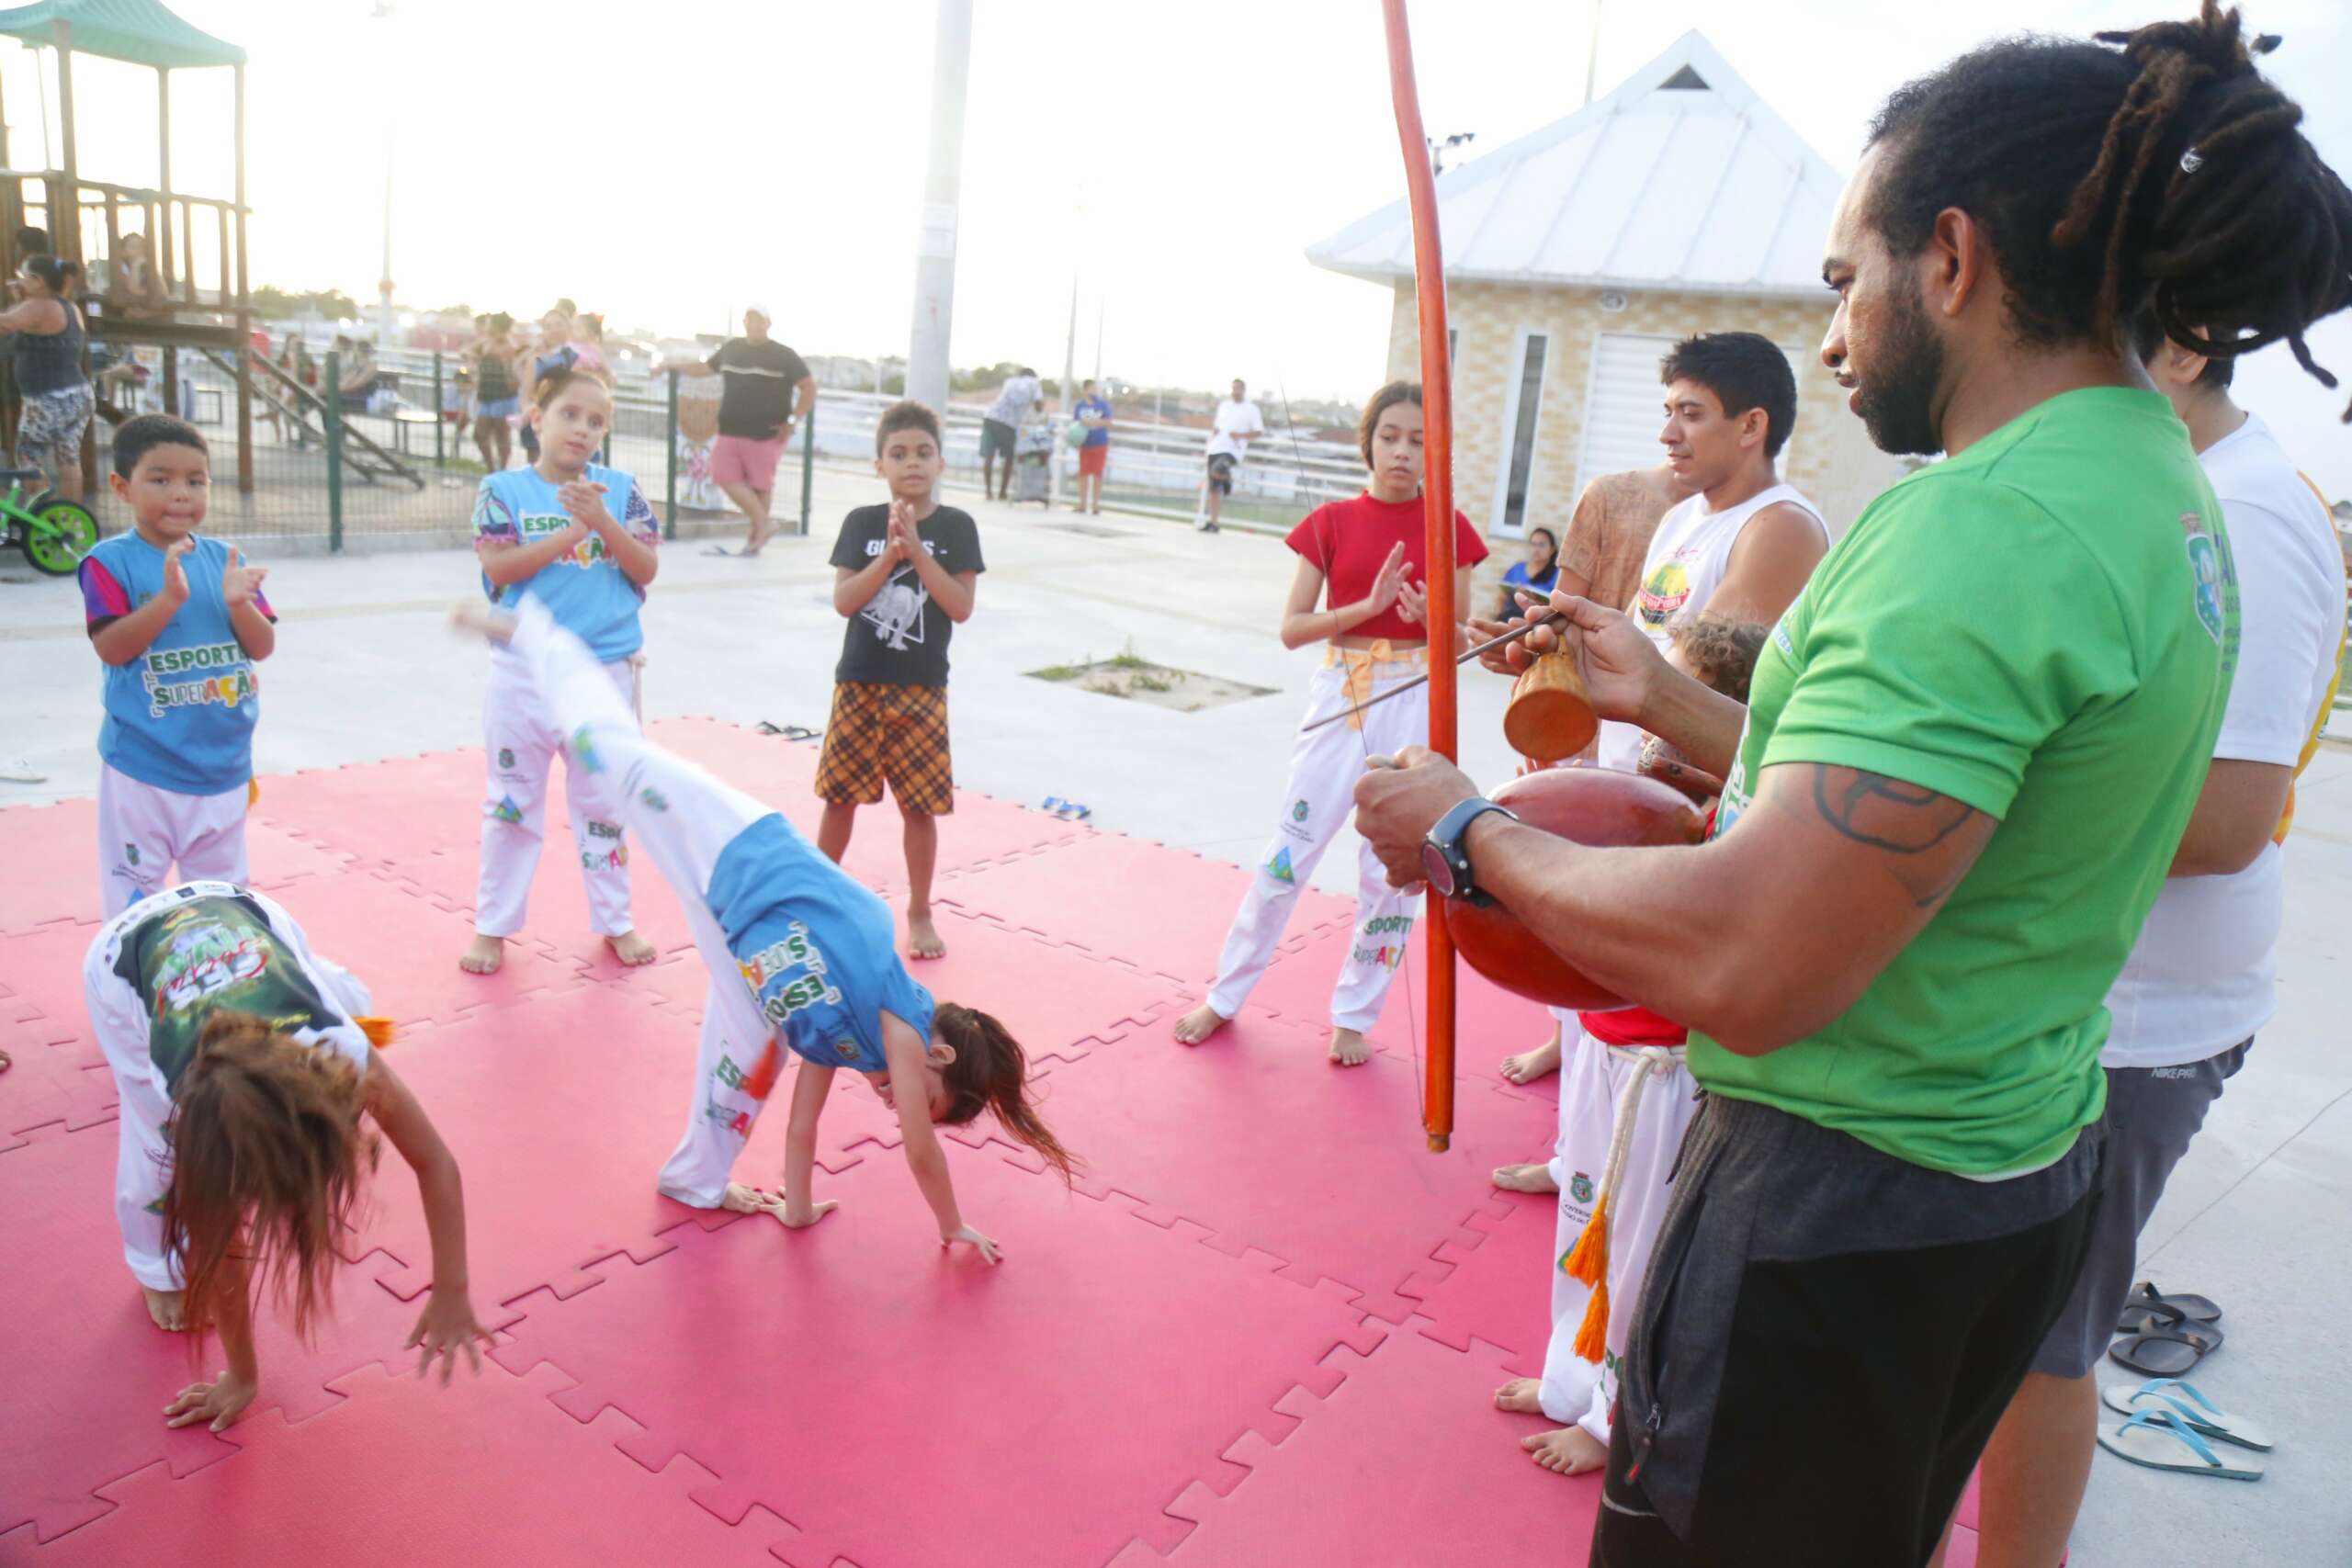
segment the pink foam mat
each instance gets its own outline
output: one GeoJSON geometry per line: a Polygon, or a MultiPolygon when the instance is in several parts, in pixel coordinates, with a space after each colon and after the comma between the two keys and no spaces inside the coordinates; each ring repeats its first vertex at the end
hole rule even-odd
{"type": "MultiPolygon", "coordinates": [[[[56,922],[96,923],[103,912],[95,800],[78,799],[46,807],[0,808],[0,841],[8,844],[11,857],[5,877],[0,877],[0,933],[16,933],[56,922]]],[[[331,850],[293,835],[257,817],[247,823],[247,845],[250,884],[269,892],[336,870],[345,858],[331,850]]]]}
{"type": "MultiPolygon", "coordinates": [[[[399,869],[437,853],[471,877],[479,755],[449,753],[263,781],[269,832],[313,861],[275,890],[323,953],[360,973],[403,1030],[384,1058],[414,1089],[464,1170],[476,1310],[514,1336],[494,1369],[446,1392],[391,1378],[430,1270],[413,1175],[388,1147],[329,1322],[307,1348],[271,1314],[262,1339],[264,1395],[225,1437],[163,1427],[160,1409],[190,1375],[186,1342],[149,1324],[112,1224],[113,1089],[83,1017],[79,964],[94,928],[60,913],[0,932],[0,1042],[19,1062],[0,1086],[0,1562],[141,1562],[173,1548],[222,1562],[784,1562],[800,1568],[976,1562],[1100,1567],[1125,1551],[1299,1564],[1455,1561],[1454,1539],[1516,1542],[1495,1561],[1579,1561],[1587,1519],[1567,1485],[1524,1490],[1530,1467],[1482,1404],[1543,1312],[1548,1237],[1487,1183],[1489,1166],[1538,1154],[1553,1132],[1551,1099],[1463,1082],[1454,1153],[1423,1152],[1408,1045],[1347,1073],[1324,1062],[1322,1030],[1256,1007],[1200,1050],[1174,1046],[1168,1023],[1193,991],[1158,955],[1205,973],[1244,883],[1238,871],[980,798],[941,827],[969,904],[941,905],[950,957],[913,971],[938,993],[997,1012],[1031,1048],[1046,1118],[1092,1167],[1073,1195],[984,1118],[945,1134],[961,1211],[1009,1249],[1001,1269],[940,1249],[883,1106],[854,1075],[840,1075],[821,1127],[817,1192],[843,1205],[811,1231],[686,1210],[652,1191],[687,1112],[705,976],[677,922],[665,963],[628,972],[598,957],[565,856],[549,854],[551,894],[493,980],[456,971],[469,911],[399,869]],[[1478,1438],[1442,1467],[1460,1514],[1449,1522],[1400,1490],[1388,1453],[1432,1445],[1372,1426],[1423,1420],[1406,1398],[1419,1382],[1478,1438]],[[1322,1545],[1247,1505],[1260,1487],[1337,1486],[1379,1530],[1333,1529],[1322,1545]]],[[[792,788],[815,750],[712,721],[670,721],[659,732],[752,789],[792,788]]],[[[772,1187],[782,1167],[787,1095],[762,1122],[737,1175],[772,1187]]],[[[62,817],[2,812],[0,854],[14,855],[62,817]]],[[[1345,905],[1306,900],[1276,976],[1345,905]]],[[[888,807],[860,822],[879,863],[899,852],[888,807]]]]}
{"type": "MultiPolygon", "coordinates": [[[[1093,833],[1035,854],[1011,856],[987,865],[941,875],[935,897],[967,914],[991,919],[1195,987],[1213,980],[1227,932],[1251,877],[1241,868],[1115,833],[1093,833]]],[[[1301,892],[1279,952],[1297,952],[1322,927],[1352,915],[1351,902],[1307,888],[1301,892]]]]}
{"type": "MultiPolygon", "coordinates": [[[[1496,1082],[1500,1058],[1537,1044],[1552,1032],[1553,1021],[1544,1006],[1507,992],[1463,964],[1457,980],[1455,1030],[1458,1066],[1465,1076],[1496,1082]]],[[[1351,918],[1344,923],[1317,931],[1272,966],[1251,994],[1250,1002],[1301,1023],[1329,1028],[1330,990],[1340,965],[1357,942],[1351,918]]],[[[1429,996],[1425,937],[1418,923],[1403,940],[1408,961],[1393,979],[1379,1019],[1364,1034],[1376,1046],[1401,1053],[1427,1052],[1430,1032],[1425,1017],[1429,996]]]]}
{"type": "Polygon", "coordinates": [[[967,1162],[958,1168],[959,1199],[968,1218],[1006,1243],[1007,1259],[992,1270],[967,1249],[943,1254],[929,1213],[900,1170],[872,1161],[835,1185],[843,1208],[803,1234],[763,1221],[685,1235],[674,1251],[649,1264],[606,1269],[605,1284],[565,1302],[526,1297],[505,1365],[599,1369],[557,1402],[584,1419],[609,1403],[648,1428],[623,1449],[653,1467],[683,1452],[719,1477],[697,1498],[724,1519],[761,1503],[803,1532],[784,1554],[796,1568],[824,1568],[837,1553],[861,1563],[999,1564],[1103,1562],[1140,1529],[1170,1546],[1181,1533],[1159,1510],[1197,1479],[1235,1480],[1216,1455],[1249,1428],[1287,1429],[1272,1406],[1337,1344],[1371,1348],[1384,1332],[1363,1325],[1340,1291],[1304,1289],[1271,1276],[1264,1260],[1234,1259],[1161,1230],[1117,1204],[1070,1195],[999,1162],[967,1162]]]}
{"type": "MultiPolygon", "coordinates": [[[[1300,1418],[1297,1430],[1277,1442],[1255,1432],[1243,1436],[1223,1457],[1250,1472],[1228,1495],[1197,1484],[1170,1505],[1169,1514],[1200,1527],[1169,1558],[1174,1568],[1257,1568],[1275,1562],[1528,1564],[1583,1562],[1598,1506],[1599,1476],[1565,1478],[1541,1469],[1519,1448],[1519,1438],[1550,1424],[1493,1408],[1492,1391],[1507,1375],[1496,1348],[1476,1343],[1459,1354],[1400,1328],[1365,1356],[1351,1345],[1335,1346],[1320,1370],[1338,1385],[1324,1394],[1302,1385],[1276,1404],[1277,1412],[1300,1418]],[[1421,1557],[1404,1542],[1443,1542],[1421,1557]]],[[[1159,1568],[1159,1555],[1137,1541],[1115,1559],[1114,1568],[1159,1568]]]]}

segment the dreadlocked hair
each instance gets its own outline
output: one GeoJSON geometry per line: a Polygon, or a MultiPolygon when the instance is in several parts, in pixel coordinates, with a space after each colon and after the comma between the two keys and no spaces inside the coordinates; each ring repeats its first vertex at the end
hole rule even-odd
{"type": "Polygon", "coordinates": [[[1082,1164],[1061,1145],[1037,1114],[1027,1096],[1025,1057],[1022,1046],[993,1016],[960,1005],[944,1002],[935,1010],[933,1022],[940,1038],[955,1048],[956,1057],[942,1073],[952,1100],[942,1122],[952,1126],[972,1122],[984,1111],[993,1111],[1001,1123],[1014,1138],[1040,1155],[1068,1184],[1082,1164]]]}
{"type": "Polygon", "coordinates": [[[1881,108],[1867,141],[1883,151],[1871,216],[1894,253],[1911,255],[1926,244],[1941,210],[1962,208],[1986,228],[2017,333],[2028,344],[2086,342],[2120,353],[2132,318],[2150,309],[2170,339],[2218,361],[2285,341],[2304,370],[2331,389],[2338,380],[2312,359],[2303,336],[2312,324],[2352,302],[2352,193],[2298,130],[2303,111],[2256,71],[2254,58],[2277,47],[2276,36],[2246,36],[2237,9],[2204,0],[2196,18],[2098,35],[2098,43],[2026,36],[1993,42],[1898,90],[1881,108]]]}
{"type": "Polygon", "coordinates": [[[163,1201],[164,1247],[182,1264],[187,1320],[196,1331],[193,1349],[243,1283],[251,1305],[265,1291],[289,1305],[296,1334],[305,1338],[331,1298],[337,1242],[353,1231],[365,1178],[378,1164],[380,1140],[359,1126],[365,1093],[359,1068],[345,1057],[300,1043],[254,1015],[224,1010],[209,1015],[174,1094],[175,1110],[167,1129],[172,1171],[163,1201]]]}

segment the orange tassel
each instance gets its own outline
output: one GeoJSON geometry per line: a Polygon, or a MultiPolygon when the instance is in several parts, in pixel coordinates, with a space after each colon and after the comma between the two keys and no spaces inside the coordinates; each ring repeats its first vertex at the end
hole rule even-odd
{"type": "Polygon", "coordinates": [[[397,1037],[397,1029],[394,1021],[387,1017],[368,1016],[354,1018],[352,1021],[361,1029],[373,1046],[380,1048],[390,1045],[397,1037]]]}
{"type": "Polygon", "coordinates": [[[772,1091],[780,1075],[782,1061],[778,1048],[772,1036],[752,1072],[745,1077],[742,1086],[743,1092],[756,1100],[764,1101],[772,1091]]]}
{"type": "Polygon", "coordinates": [[[1573,1346],[1575,1355],[1589,1362],[1600,1364],[1606,1351],[1606,1336],[1611,1309],[1609,1292],[1605,1279],[1593,1289],[1573,1346]]]}
{"type": "Polygon", "coordinates": [[[1591,1215],[1562,1265],[1570,1277],[1587,1284],[1597,1286],[1604,1282],[1607,1274],[1610,1194],[1603,1192],[1591,1215]]]}
{"type": "Polygon", "coordinates": [[[249,777],[248,793],[248,809],[257,804],[261,794],[259,789],[257,778],[249,777]]]}

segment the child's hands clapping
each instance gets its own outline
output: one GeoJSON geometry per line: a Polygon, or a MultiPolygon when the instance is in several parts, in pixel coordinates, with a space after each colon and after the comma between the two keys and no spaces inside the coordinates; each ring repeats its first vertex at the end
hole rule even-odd
{"type": "Polygon", "coordinates": [[[243,562],[241,551],[232,546],[223,574],[223,593],[226,605],[232,610],[252,604],[268,572],[267,567],[247,567],[243,562]]]}
{"type": "Polygon", "coordinates": [[[190,596],[190,589],[183,564],[184,558],[196,549],[193,538],[184,536],[167,547],[164,552],[164,562],[163,596],[175,604],[185,604],[190,596]]]}
{"type": "Polygon", "coordinates": [[[1407,584],[1408,569],[1404,546],[1401,542],[1394,546],[1381,567],[1366,600],[1370,611],[1375,615],[1385,610],[1395,604],[1407,584]]]}
{"type": "Polygon", "coordinates": [[[583,479],[571,479],[559,486],[558,501],[578,527],[587,531],[595,531],[610,515],[602,500],[607,488],[603,484],[583,479]]]}
{"type": "Polygon", "coordinates": [[[899,498],[891,502],[888,523],[888,553],[896,560],[912,563],[917,559],[922,548],[911,502],[899,498]]]}

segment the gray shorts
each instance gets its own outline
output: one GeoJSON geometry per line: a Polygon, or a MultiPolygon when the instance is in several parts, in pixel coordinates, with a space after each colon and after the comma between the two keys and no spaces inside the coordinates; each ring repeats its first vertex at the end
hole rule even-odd
{"type": "Polygon", "coordinates": [[[1010,460],[1014,457],[1017,434],[1013,426],[991,418],[984,418],[981,429],[979,453],[983,459],[1001,454],[1010,460]]]}
{"type": "Polygon", "coordinates": [[[2087,1374],[2110,1345],[2135,1273],[2138,1239],[2169,1179],[2229,1077],[2238,1072],[2253,1043],[2251,1038],[2204,1061],[2163,1068],[2108,1068],[2108,1100],[2102,1121],[2107,1135],[2102,1199],[2085,1265],[2064,1308],[2035,1357],[2033,1371],[2072,1379],[2087,1374]]]}

